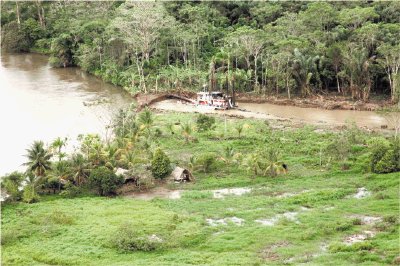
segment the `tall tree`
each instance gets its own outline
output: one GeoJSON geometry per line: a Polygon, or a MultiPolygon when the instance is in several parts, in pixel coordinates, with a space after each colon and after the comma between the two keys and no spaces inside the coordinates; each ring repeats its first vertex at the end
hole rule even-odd
{"type": "Polygon", "coordinates": [[[51,164],[50,160],[52,156],[52,154],[47,151],[44,147],[44,143],[41,141],[34,141],[30,149],[27,149],[27,153],[26,157],[28,158],[28,162],[24,163],[28,168],[27,171],[35,174],[35,176],[39,177],[43,177],[45,174],[47,170],[51,169],[51,164]]]}
{"type": "Polygon", "coordinates": [[[146,78],[146,74],[144,71],[144,64],[149,61],[152,51],[156,46],[156,42],[161,32],[160,32],[165,26],[170,19],[167,15],[162,4],[157,2],[126,2],[117,9],[117,17],[111,22],[111,27],[115,28],[123,40],[128,46],[135,59],[138,73],[140,76],[140,88],[147,94],[146,78]]]}

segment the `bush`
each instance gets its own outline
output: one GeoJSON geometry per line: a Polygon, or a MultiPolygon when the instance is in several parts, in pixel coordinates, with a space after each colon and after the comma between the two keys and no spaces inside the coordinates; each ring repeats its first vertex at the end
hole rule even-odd
{"type": "Polygon", "coordinates": [[[4,50],[10,52],[28,52],[29,50],[29,44],[28,39],[25,33],[20,29],[19,28],[17,22],[14,21],[7,24],[2,27],[2,40],[1,45],[4,50]]]}
{"type": "Polygon", "coordinates": [[[33,203],[39,201],[39,197],[40,198],[36,191],[36,190],[33,185],[29,185],[25,186],[22,197],[23,201],[27,203],[33,203]]]}
{"type": "Polygon", "coordinates": [[[196,162],[198,165],[204,172],[205,173],[211,172],[214,168],[216,163],[216,158],[215,154],[209,153],[205,153],[207,154],[202,154],[196,161],[196,162]]]}
{"type": "Polygon", "coordinates": [[[98,190],[99,195],[108,195],[115,194],[116,190],[119,186],[123,184],[123,178],[119,176],[118,176],[111,170],[104,166],[103,166],[93,169],[89,176],[89,182],[92,187],[98,190]]]}
{"type": "Polygon", "coordinates": [[[145,232],[133,229],[133,225],[126,224],[121,226],[114,235],[111,242],[114,247],[122,251],[151,251],[161,249],[163,245],[163,240],[159,237],[155,235],[146,235],[145,232]]]}
{"type": "Polygon", "coordinates": [[[55,194],[56,190],[60,190],[62,185],[59,178],[57,177],[51,177],[47,179],[45,185],[46,188],[53,190],[53,194],[55,194]]]}
{"type": "Polygon", "coordinates": [[[374,143],[372,147],[372,151],[370,159],[370,163],[371,171],[377,173],[388,173],[400,171],[400,145],[397,140],[389,145],[387,142],[381,141],[383,142],[378,142],[374,143]]]}
{"type": "Polygon", "coordinates": [[[154,177],[154,178],[158,179],[162,179],[164,178],[170,174],[172,170],[170,164],[170,160],[166,154],[160,149],[159,148],[155,151],[151,164],[151,170],[154,177]]]}
{"type": "Polygon", "coordinates": [[[64,189],[60,194],[60,195],[71,198],[75,197],[82,193],[82,189],[79,187],[71,183],[72,182],[67,182],[67,184],[65,184],[64,189]]]}
{"type": "Polygon", "coordinates": [[[1,245],[3,246],[7,245],[12,244],[20,237],[20,230],[14,230],[16,229],[9,230],[5,230],[3,229],[1,233],[1,245]]]}
{"type": "Polygon", "coordinates": [[[22,193],[19,189],[24,178],[23,174],[18,172],[14,172],[6,176],[2,177],[1,185],[6,191],[8,195],[8,200],[13,201],[17,201],[21,199],[22,193]]]}
{"type": "Polygon", "coordinates": [[[197,118],[196,122],[198,130],[201,132],[203,132],[211,130],[215,128],[215,117],[211,116],[208,116],[204,114],[200,114],[197,118]]]}

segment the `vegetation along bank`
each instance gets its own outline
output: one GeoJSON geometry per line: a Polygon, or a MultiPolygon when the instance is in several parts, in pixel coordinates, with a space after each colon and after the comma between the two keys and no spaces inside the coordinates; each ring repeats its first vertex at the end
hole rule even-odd
{"type": "Polygon", "coordinates": [[[400,28],[399,23],[400,3],[396,1],[378,2],[181,2],[150,3],[134,2],[74,2],[56,1],[18,2],[6,1],[1,6],[2,50],[19,52],[34,51],[50,54],[52,65],[62,67],[77,65],[111,83],[122,86],[131,93],[169,91],[198,90],[203,88],[249,94],[253,97],[276,96],[290,99],[294,96],[309,97],[316,94],[320,97],[340,96],[363,102],[386,99],[394,103],[399,100],[400,28]]]}

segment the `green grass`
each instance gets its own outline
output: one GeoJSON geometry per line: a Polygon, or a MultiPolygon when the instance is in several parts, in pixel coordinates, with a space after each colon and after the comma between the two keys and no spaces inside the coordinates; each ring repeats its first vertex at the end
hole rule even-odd
{"type": "MultiPolygon", "coordinates": [[[[210,173],[195,172],[196,182],[185,184],[169,184],[171,188],[185,189],[180,200],[156,199],[147,201],[124,198],[83,197],[68,199],[58,196],[42,196],[41,202],[33,204],[16,203],[2,206],[2,265],[274,265],[307,263],[311,265],[393,265],[399,249],[398,215],[399,211],[399,173],[382,175],[367,173],[364,159],[368,156],[368,148],[354,148],[352,156],[348,159],[351,169],[342,172],[339,164],[329,160],[328,155],[323,152],[321,165],[320,149],[334,140],[337,132],[329,131],[319,133],[309,126],[297,129],[289,128],[273,130],[262,121],[229,119],[226,133],[222,122],[213,133],[194,133],[199,142],[186,144],[175,126],[176,133],[172,136],[165,128],[167,124],[179,121],[194,120],[194,116],[189,114],[166,113],[157,116],[156,123],[163,133],[158,142],[174,162],[185,166],[191,156],[197,156],[206,152],[213,152],[220,156],[224,148],[229,145],[244,155],[258,148],[267,146],[274,142],[280,142],[284,161],[289,165],[289,173],[275,178],[252,175],[240,166],[218,162],[218,168],[210,173]],[[111,242],[122,226],[128,226],[147,235],[156,235],[164,240],[162,247],[154,251],[141,251],[129,252],[118,250],[111,242]],[[241,196],[227,196],[222,199],[213,198],[211,190],[228,187],[250,187],[252,191],[241,196]],[[343,243],[346,237],[366,231],[373,231],[377,234],[366,241],[348,246],[343,243]],[[241,218],[245,222],[240,226],[227,220],[227,225],[209,226],[205,219],[222,219],[231,217],[241,218]],[[353,215],[361,215],[381,217],[382,221],[372,224],[361,224],[353,215]],[[233,129],[235,123],[248,123],[251,127],[243,131],[244,137],[238,139],[233,129]],[[366,198],[356,199],[351,196],[361,187],[365,187],[372,194],[366,198]],[[280,217],[274,226],[263,226],[254,220],[269,218],[280,217]],[[287,212],[298,212],[295,221],[281,216],[287,212]],[[292,196],[278,197],[284,193],[292,196]]],[[[374,136],[359,132],[362,143],[374,136]]]]}

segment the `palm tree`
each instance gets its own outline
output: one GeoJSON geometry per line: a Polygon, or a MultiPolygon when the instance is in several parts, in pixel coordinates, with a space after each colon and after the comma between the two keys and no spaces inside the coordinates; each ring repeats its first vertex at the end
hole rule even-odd
{"type": "Polygon", "coordinates": [[[240,123],[236,125],[235,130],[236,130],[238,134],[238,138],[242,137],[241,136],[241,134],[244,128],[244,125],[240,123]]]}
{"type": "Polygon", "coordinates": [[[39,198],[38,194],[37,193],[37,188],[41,185],[43,180],[42,177],[35,174],[34,175],[32,171],[27,174],[26,183],[24,187],[23,194],[22,198],[24,202],[31,203],[36,202],[39,198]]]}
{"type": "Polygon", "coordinates": [[[244,162],[245,165],[248,171],[253,171],[254,175],[257,176],[258,174],[258,170],[260,169],[260,165],[261,157],[259,152],[253,152],[255,153],[251,153],[244,162]]]}
{"type": "Polygon", "coordinates": [[[66,146],[67,142],[67,138],[61,139],[63,138],[58,137],[52,142],[51,147],[55,149],[59,159],[60,162],[65,155],[65,153],[63,153],[62,154],[61,149],[66,146]]]}
{"type": "Polygon", "coordinates": [[[193,132],[193,127],[190,122],[188,122],[186,123],[182,125],[181,124],[182,130],[182,135],[183,135],[185,139],[185,143],[188,143],[190,139],[193,132]]]}
{"type": "Polygon", "coordinates": [[[316,74],[317,70],[317,64],[319,60],[319,56],[308,56],[304,55],[296,48],[294,51],[294,59],[292,67],[292,72],[293,76],[297,83],[300,89],[303,96],[307,96],[311,94],[310,82],[312,77],[316,74]]]}
{"type": "Polygon", "coordinates": [[[274,177],[278,174],[284,171],[283,164],[279,159],[280,155],[280,153],[278,149],[272,148],[267,150],[264,156],[265,156],[265,161],[266,161],[264,165],[264,175],[268,174],[273,177],[274,177]]]}
{"type": "MultiPolygon", "coordinates": [[[[66,180],[68,176],[69,170],[70,170],[68,161],[62,160],[63,161],[56,162],[53,167],[52,170],[48,176],[48,181],[54,179],[58,181],[57,187],[58,185],[58,189],[60,192],[61,186],[61,180],[66,180]]],[[[53,187],[53,193],[55,193],[55,191],[56,187],[53,187]]]]}
{"type": "Polygon", "coordinates": [[[88,176],[89,170],[89,165],[87,161],[82,154],[78,153],[79,154],[74,154],[71,159],[71,169],[74,181],[75,181],[77,185],[81,184],[85,181],[88,176]]]}
{"type": "Polygon", "coordinates": [[[34,173],[37,177],[43,177],[45,174],[47,170],[51,169],[51,164],[50,160],[52,156],[52,154],[48,152],[48,151],[44,149],[44,143],[41,141],[34,141],[30,149],[27,149],[28,154],[25,156],[28,158],[28,162],[24,163],[24,165],[28,166],[28,167],[27,171],[30,172],[34,173]]]}
{"type": "Polygon", "coordinates": [[[153,126],[154,120],[153,115],[151,111],[148,107],[144,107],[146,108],[139,114],[138,119],[142,127],[142,128],[147,130],[149,135],[150,135],[150,131],[152,124],[153,126]]]}

